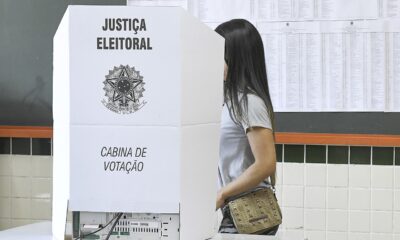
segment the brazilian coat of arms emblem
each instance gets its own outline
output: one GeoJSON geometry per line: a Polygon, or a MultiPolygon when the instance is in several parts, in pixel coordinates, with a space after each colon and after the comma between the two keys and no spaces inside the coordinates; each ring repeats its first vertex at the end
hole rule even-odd
{"type": "Polygon", "coordinates": [[[121,114],[128,114],[136,112],[147,103],[143,100],[140,99],[143,97],[143,92],[145,91],[144,86],[143,76],[141,76],[139,71],[135,70],[135,68],[128,65],[120,65],[119,67],[115,66],[112,70],[109,70],[109,74],[105,76],[105,80],[103,82],[104,86],[103,89],[105,92],[105,97],[102,101],[103,105],[113,112],[121,114]]]}

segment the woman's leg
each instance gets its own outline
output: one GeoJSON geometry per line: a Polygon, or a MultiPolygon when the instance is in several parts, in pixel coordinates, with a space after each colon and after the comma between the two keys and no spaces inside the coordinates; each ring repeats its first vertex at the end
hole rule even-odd
{"type": "Polygon", "coordinates": [[[238,232],[234,224],[230,214],[229,207],[225,206],[222,211],[223,215],[223,218],[221,222],[220,227],[218,232],[220,233],[224,233],[237,234],[238,232]]]}

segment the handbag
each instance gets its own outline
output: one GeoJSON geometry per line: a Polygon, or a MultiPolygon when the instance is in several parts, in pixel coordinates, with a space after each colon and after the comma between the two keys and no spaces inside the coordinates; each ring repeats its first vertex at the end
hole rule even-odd
{"type": "Polygon", "coordinates": [[[275,193],[275,188],[271,187],[274,189],[268,188],[263,188],[246,194],[228,202],[228,204],[232,219],[238,232],[242,234],[258,234],[269,230],[282,223],[282,215],[275,193]]]}

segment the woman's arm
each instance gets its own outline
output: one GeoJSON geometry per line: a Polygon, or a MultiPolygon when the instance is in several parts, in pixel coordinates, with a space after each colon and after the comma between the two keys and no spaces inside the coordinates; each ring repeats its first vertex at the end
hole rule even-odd
{"type": "Polygon", "coordinates": [[[276,161],[275,144],[272,131],[270,128],[254,127],[249,129],[247,135],[252,152],[255,158],[255,162],[248,168],[235,180],[228,184],[219,191],[216,205],[217,209],[223,206],[225,199],[249,190],[255,187],[265,179],[270,176],[273,175],[276,169],[276,161]]]}

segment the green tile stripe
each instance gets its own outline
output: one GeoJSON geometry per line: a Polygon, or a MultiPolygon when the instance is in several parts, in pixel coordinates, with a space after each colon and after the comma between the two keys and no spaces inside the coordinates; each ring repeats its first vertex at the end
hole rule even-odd
{"type": "Polygon", "coordinates": [[[394,148],[392,147],[373,147],[372,154],[372,164],[375,165],[393,165],[394,163],[394,148]]]}
{"type": "Polygon", "coordinates": [[[276,158],[277,162],[282,162],[282,161],[283,145],[281,144],[277,144],[275,145],[276,149],[276,158]]]}
{"type": "Polygon", "coordinates": [[[305,146],[306,150],[306,163],[326,163],[326,146],[324,145],[307,145],[305,146]]]}
{"type": "Polygon", "coordinates": [[[305,145],[284,145],[284,162],[300,163],[304,163],[304,151],[305,145]]]}
{"type": "Polygon", "coordinates": [[[350,146],[350,164],[361,164],[366,165],[371,164],[371,147],[357,146],[350,146]]]}
{"type": "Polygon", "coordinates": [[[359,146],[346,146],[324,145],[311,145],[289,144],[276,144],[277,160],[279,162],[298,163],[343,164],[377,165],[392,166],[396,165],[400,167],[400,147],[381,147],[359,146]],[[305,156],[305,162],[304,159],[304,154],[305,156]]]}
{"type": "Polygon", "coordinates": [[[337,164],[348,164],[349,160],[349,156],[348,155],[349,151],[349,147],[347,146],[328,146],[328,163],[337,164]]]}

